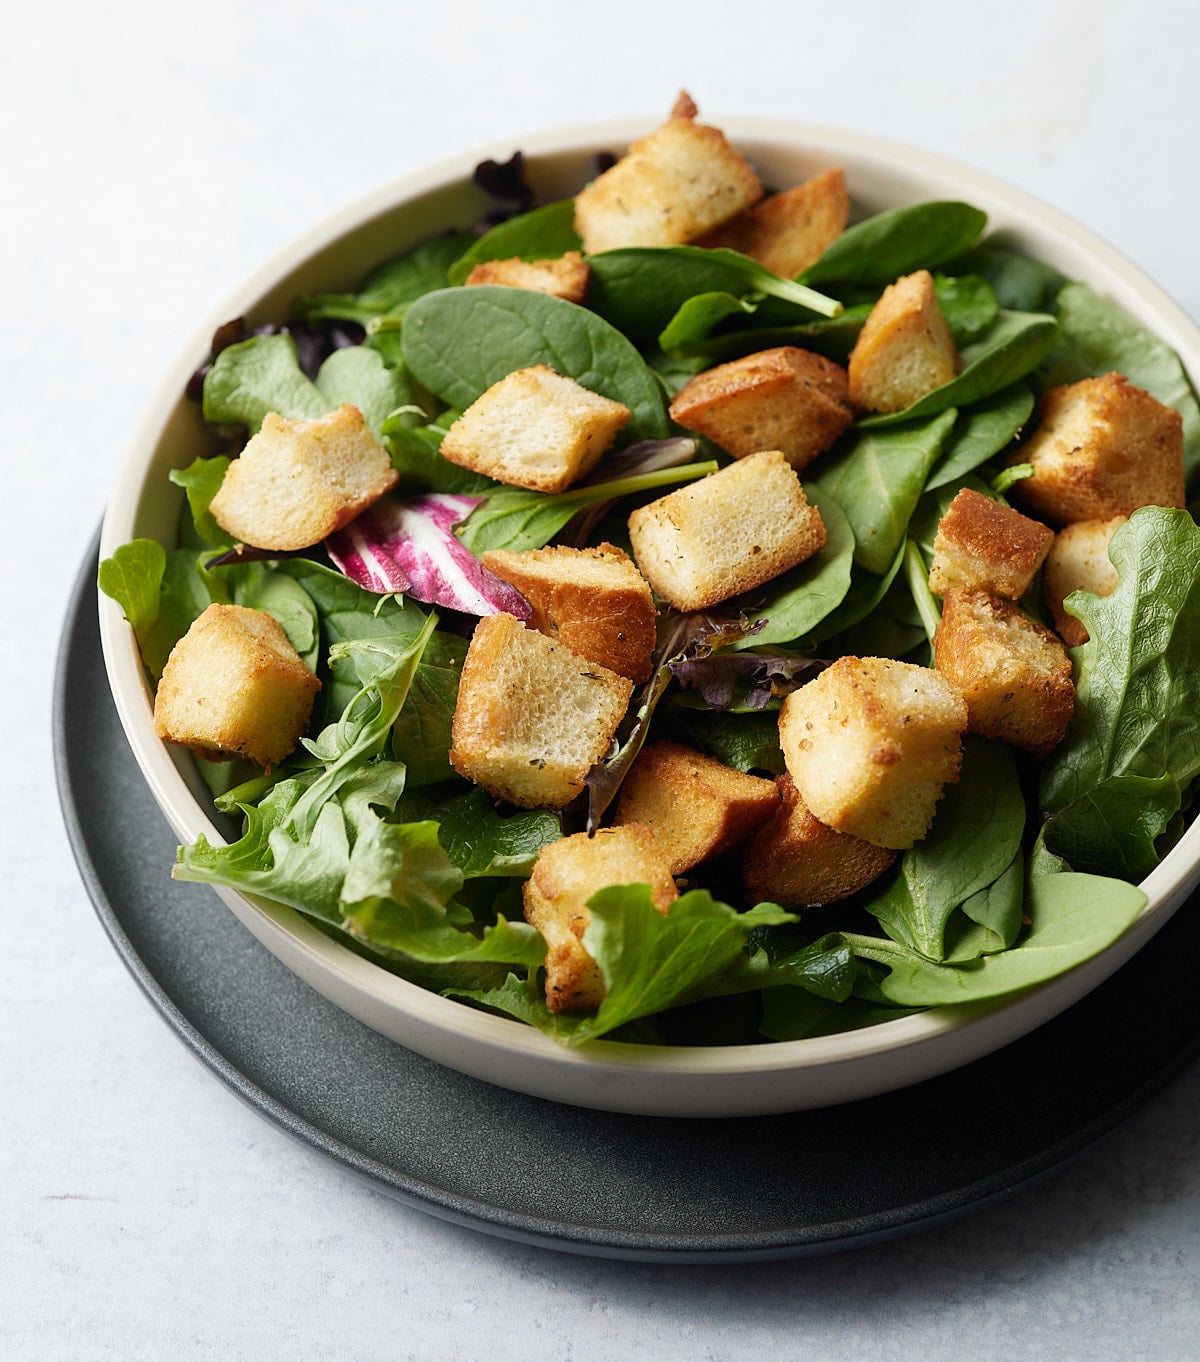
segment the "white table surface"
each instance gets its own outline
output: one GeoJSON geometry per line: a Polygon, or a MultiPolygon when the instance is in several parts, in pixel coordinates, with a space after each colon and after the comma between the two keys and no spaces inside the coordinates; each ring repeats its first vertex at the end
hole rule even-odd
{"type": "Polygon", "coordinates": [[[334,206],[419,163],[544,125],[665,110],[685,85],[706,113],[772,113],[884,132],[979,164],[1090,223],[1200,318],[1198,9],[1188,0],[1011,0],[1003,6],[769,3],[464,4],[217,0],[205,6],[62,0],[7,16],[0,45],[3,461],[6,479],[0,621],[7,722],[0,836],[6,921],[0,942],[0,1353],[6,1359],[375,1358],[862,1358],[1196,1358],[1200,1351],[1200,1073],[1194,1069],[1122,1129],[1032,1191],[931,1232],[833,1257],[743,1268],[634,1265],[557,1255],[454,1227],[390,1201],[268,1126],[190,1058],[142,997],[101,931],[73,865],[57,807],[49,743],[49,701],[61,612],[132,428],[164,365],[215,304],[261,259],[334,206]]]}

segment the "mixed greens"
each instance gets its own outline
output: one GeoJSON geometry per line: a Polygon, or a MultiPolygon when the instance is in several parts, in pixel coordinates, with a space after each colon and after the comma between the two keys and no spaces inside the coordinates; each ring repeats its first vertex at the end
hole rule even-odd
{"type": "Polygon", "coordinates": [[[741,771],[782,772],[775,714],[782,694],[843,653],[928,661],[937,609],[924,584],[938,518],[962,486],[1000,495],[1016,476],[1005,456],[1046,386],[1116,369],[1182,413],[1190,493],[1200,477],[1200,405],[1175,353],[1092,290],[984,236],[985,215],[965,203],[921,203],[854,224],[796,281],[779,278],[734,251],[681,247],[617,249],[593,256],[586,306],[515,288],[461,286],[472,264],[511,256],[550,257],[579,248],[570,200],[518,212],[479,236],[453,230],[371,270],[356,293],[307,295],[283,324],[253,336],[226,328],[201,387],[214,445],[171,476],[187,493],[176,548],[135,540],[100,566],[100,587],[122,604],[154,678],[173,645],[211,601],[266,610],[324,682],[309,738],[277,769],[199,761],[220,812],[241,820],[231,845],[181,847],[174,875],[231,887],[290,905],[346,944],[416,983],[578,1044],[599,1037],[684,1045],[788,1040],[866,1026],[920,1008],[987,999],[1038,983],[1096,954],[1123,932],[1146,902],[1137,885],[1179,835],[1200,760],[1200,529],[1185,510],[1139,509],[1111,543],[1120,582],[1111,597],[1073,596],[1091,640],[1074,653],[1078,708],[1067,738],[1044,765],[982,737],[968,738],[961,781],[947,790],[931,832],[857,899],[820,908],[744,902],[737,873],[722,859],[689,873],[687,891],[662,915],[643,886],[602,888],[583,942],[607,981],[598,1013],[551,1014],[539,983],[545,943],[522,919],[521,886],[543,844],[600,821],[647,733],[677,739],[741,771]],[[505,808],[455,774],[447,757],[459,675],[473,619],[454,572],[487,549],[623,540],[630,507],[717,466],[724,455],[671,425],[667,402],[688,377],[713,363],[789,343],[844,361],[876,296],[899,273],[935,269],[939,302],[965,361],[958,377],[901,413],[863,418],[810,469],[806,489],[828,529],[824,550],[763,588],[701,617],[663,611],[654,674],[578,805],[559,812],[505,808]],[[374,513],[373,542],[404,538],[403,513],[441,515],[447,586],[427,586],[403,551],[369,591],[346,575],[353,542],[288,558],[239,552],[207,511],[233,453],[269,412],[313,418],[346,401],[358,407],[391,454],[401,484],[374,513]],[[543,363],[631,409],[623,445],[587,483],[553,496],[500,485],[442,459],[438,446],[454,416],[510,371],[543,363]]]}

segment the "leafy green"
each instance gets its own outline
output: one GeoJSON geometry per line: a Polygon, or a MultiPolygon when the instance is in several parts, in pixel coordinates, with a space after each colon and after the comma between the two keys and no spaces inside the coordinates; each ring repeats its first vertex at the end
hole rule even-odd
{"type": "Polygon", "coordinates": [[[161,585],[166,569],[167,553],[157,541],[141,538],[119,546],[110,557],[101,562],[98,569],[98,587],[120,605],[144,655],[151,630],[158,618],[161,585]]]}
{"type": "Polygon", "coordinates": [[[890,284],[900,276],[921,268],[932,269],[960,255],[973,243],[986,226],[986,214],[968,204],[951,201],[934,201],[882,212],[849,227],[827,249],[821,258],[799,277],[802,282],[811,285],[850,284],[890,284]]]}
{"type": "Polygon", "coordinates": [[[568,199],[546,204],[503,221],[472,242],[450,267],[445,281],[455,286],[464,283],[472,268],[478,263],[519,257],[526,260],[556,257],[581,249],[581,240],[574,226],[574,199],[568,199]]]}
{"type": "Polygon", "coordinates": [[[486,285],[469,288],[452,288],[429,293],[412,304],[407,314],[403,334],[403,353],[406,365],[417,381],[452,407],[466,408],[491,386],[517,369],[545,364],[587,388],[627,405],[633,414],[627,433],[634,438],[665,438],[670,432],[661,385],[631,342],[594,312],[558,298],[529,290],[486,285]]]}
{"type": "Polygon", "coordinates": [[[846,511],[856,542],[854,561],[877,576],[887,572],[903,543],[910,518],[916,506],[929,472],[940,456],[958,415],[951,409],[923,422],[877,429],[857,427],[825,462],[817,482],[818,492],[826,492],[846,511]]]}
{"type": "Polygon", "coordinates": [[[198,457],[185,469],[172,469],[168,475],[171,482],[183,488],[186,495],[196,535],[205,545],[227,547],[234,542],[232,537],[218,525],[209,510],[209,505],[223,482],[230,460],[222,455],[209,458],[198,457]]]}
{"type": "Polygon", "coordinates": [[[1019,383],[991,395],[961,412],[943,452],[926,482],[926,490],[953,483],[992,459],[1009,445],[1025,425],[1032,413],[1035,398],[1029,388],[1019,383]]]}
{"type": "Polygon", "coordinates": [[[257,432],[268,413],[275,412],[285,417],[311,419],[321,416],[330,409],[327,400],[300,368],[295,342],[289,335],[278,334],[252,337],[221,350],[205,378],[203,388],[203,413],[206,420],[215,424],[245,425],[252,435],[257,432]]]}
{"type": "Polygon", "coordinates": [[[1073,873],[1031,876],[1025,901],[1032,923],[1029,933],[1012,949],[985,955],[963,964],[938,964],[897,943],[846,932],[845,936],[859,958],[887,966],[889,973],[875,980],[860,974],[855,993],[868,1001],[905,1006],[941,1006],[978,1001],[1007,994],[1057,976],[1102,951],[1124,932],[1145,905],[1147,896],[1138,888],[1123,881],[1073,873]]]}
{"type": "Polygon", "coordinates": [[[389,417],[399,409],[408,409],[400,419],[415,422],[422,418],[411,410],[417,400],[413,385],[402,367],[389,367],[380,353],[366,346],[349,346],[334,351],[326,358],[317,374],[316,385],[326,403],[326,410],[332,410],[346,402],[358,408],[370,428],[379,436],[389,417]]]}
{"type": "Polygon", "coordinates": [[[376,268],[367,276],[358,294],[313,294],[298,299],[294,307],[297,316],[310,321],[325,318],[355,321],[365,326],[380,317],[402,315],[406,306],[425,293],[446,286],[448,271],[473,240],[468,233],[450,232],[422,243],[403,255],[376,268]]]}

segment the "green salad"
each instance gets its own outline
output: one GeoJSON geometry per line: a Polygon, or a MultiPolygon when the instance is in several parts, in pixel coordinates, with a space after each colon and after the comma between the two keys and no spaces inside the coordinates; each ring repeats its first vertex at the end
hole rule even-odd
{"type": "MultiPolygon", "coordinates": [[[[522,888],[543,845],[606,820],[628,765],[646,739],[671,738],[738,770],[773,778],[784,771],[776,718],[784,693],[845,654],[929,663],[937,608],[926,583],[938,521],[964,486],[1001,500],[1024,471],[1009,455],[1047,387],[1116,370],[1182,414],[1189,496],[1200,478],[1200,407],[1178,356],[1094,290],[987,236],[985,214],[961,202],[916,203],[855,222],[797,279],[781,278],[737,251],[693,246],[621,247],[594,253],[583,305],[524,288],[464,285],[471,266],[494,259],[549,259],[581,250],[571,200],[525,208],[481,233],[453,229],[369,270],[356,293],[306,295],[261,335],[228,328],[195,386],[213,442],[170,476],[185,493],[176,546],[134,540],[100,565],[100,587],[122,605],[155,681],[176,642],[214,601],[268,612],[322,683],[306,738],[277,766],[196,758],[220,813],[238,821],[229,845],[182,846],[173,873],[288,904],[345,945],[421,986],[578,1044],[598,1038],[676,1045],[768,1043],[846,1031],[930,1007],[989,999],[1042,982],[1096,954],[1122,934],[1146,903],[1138,884],[1180,836],[1200,761],[1200,530],[1187,510],[1137,509],[1111,541],[1118,582],[1108,597],[1079,592],[1070,602],[1091,638],[1072,652],[1077,708],[1066,737],[1044,762],[980,735],[965,737],[961,779],[946,788],[930,832],[864,891],[826,906],[747,902],[727,857],[695,867],[664,914],[641,884],[598,888],[583,943],[604,976],[604,1001],[594,1013],[550,1012],[543,992],[544,939],[523,919],[522,888]],[[386,448],[400,479],[387,501],[420,512],[458,498],[452,535],[459,557],[563,543],[625,545],[629,510],[730,461],[720,449],[671,422],[668,402],[689,378],[712,365],[775,346],[798,346],[843,363],[884,285],[914,270],[929,270],[963,365],[954,378],[898,413],[861,417],[803,473],[806,492],[826,523],[827,543],[811,560],[699,617],[661,606],[653,672],[579,801],[562,809],[514,809],[458,775],[448,759],[458,683],[476,612],[360,585],[320,546],[300,554],[242,552],[208,510],[233,457],[269,413],[309,419],[351,403],[386,448]],[[438,447],[456,417],[506,374],[544,364],[630,409],[616,448],[586,482],[553,494],[506,486],[443,458],[438,447]]],[[[1044,612],[1036,589],[1021,604],[1037,619],[1044,612]]]]}

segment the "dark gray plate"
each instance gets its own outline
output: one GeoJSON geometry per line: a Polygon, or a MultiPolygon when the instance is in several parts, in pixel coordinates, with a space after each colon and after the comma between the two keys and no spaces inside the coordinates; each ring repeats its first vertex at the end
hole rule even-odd
{"type": "Polygon", "coordinates": [[[574,1252],[629,1259],[706,1262],[783,1258],[847,1248],[933,1225],[1011,1194],[1080,1153],[1138,1109],[1200,1054],[1200,1011],[1193,1003],[1192,964],[1200,955],[1200,915],[1190,903],[1110,982],[1033,1035],[955,1073],[888,1096],[837,1108],[768,1118],[694,1121],[620,1116],[570,1108],[500,1089],[445,1069],[388,1041],[334,1008],[268,955],[208,888],[169,880],[176,845],[134,762],[113,708],[100,652],[95,603],[95,557],[90,555],[78,580],[62,638],[55,695],[54,731],[59,790],[68,831],[87,890],[117,950],[150,1000],[185,1044],[251,1106],[286,1131],[410,1206],[506,1238],[574,1252]]]}

